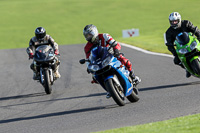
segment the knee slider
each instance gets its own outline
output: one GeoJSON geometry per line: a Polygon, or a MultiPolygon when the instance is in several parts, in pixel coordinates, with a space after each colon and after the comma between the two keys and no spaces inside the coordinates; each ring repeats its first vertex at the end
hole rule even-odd
{"type": "Polygon", "coordinates": [[[179,65],[180,61],[178,57],[175,57],[174,60],[174,64],[179,65]]]}
{"type": "Polygon", "coordinates": [[[34,65],[33,62],[30,66],[30,69],[34,70],[34,65]]]}

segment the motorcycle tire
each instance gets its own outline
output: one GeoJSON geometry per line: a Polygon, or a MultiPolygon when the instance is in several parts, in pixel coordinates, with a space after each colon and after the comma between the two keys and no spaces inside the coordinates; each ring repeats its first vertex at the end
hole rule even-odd
{"type": "Polygon", "coordinates": [[[49,75],[49,71],[50,70],[46,69],[44,71],[44,86],[46,94],[51,94],[52,90],[52,88],[49,75]]]}
{"type": "Polygon", "coordinates": [[[110,94],[115,102],[120,106],[124,106],[125,104],[125,99],[124,92],[119,90],[117,86],[116,85],[115,81],[113,79],[109,79],[105,82],[105,86],[107,90],[110,94]]]}
{"type": "Polygon", "coordinates": [[[199,59],[196,59],[191,62],[191,67],[194,72],[195,73],[199,75],[200,75],[200,64],[199,59]]]}
{"type": "Polygon", "coordinates": [[[128,96],[127,97],[128,100],[133,103],[133,102],[137,102],[139,100],[138,93],[138,88],[137,90],[136,86],[134,86],[133,89],[132,93],[128,96]]]}

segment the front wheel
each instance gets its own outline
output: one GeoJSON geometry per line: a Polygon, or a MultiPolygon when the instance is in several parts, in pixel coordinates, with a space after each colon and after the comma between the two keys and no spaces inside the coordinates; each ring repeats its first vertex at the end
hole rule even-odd
{"type": "Polygon", "coordinates": [[[191,67],[194,72],[195,73],[199,75],[200,75],[200,64],[199,59],[196,59],[191,62],[191,67]]]}
{"type": "Polygon", "coordinates": [[[46,94],[51,94],[52,90],[51,82],[50,81],[49,70],[48,69],[44,69],[44,86],[46,94]]]}
{"type": "Polygon", "coordinates": [[[125,104],[125,98],[123,90],[119,89],[121,88],[117,86],[117,82],[116,84],[115,81],[113,79],[109,79],[105,82],[105,86],[107,90],[111,95],[115,102],[120,106],[124,106],[125,104]]]}

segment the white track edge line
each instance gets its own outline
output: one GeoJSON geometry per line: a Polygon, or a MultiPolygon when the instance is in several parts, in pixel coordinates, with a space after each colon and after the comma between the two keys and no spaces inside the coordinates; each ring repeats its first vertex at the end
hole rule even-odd
{"type": "Polygon", "coordinates": [[[126,47],[134,49],[138,51],[140,51],[147,54],[155,55],[162,56],[169,57],[173,58],[173,55],[167,54],[159,53],[148,51],[138,47],[127,44],[119,42],[121,45],[126,47]]]}

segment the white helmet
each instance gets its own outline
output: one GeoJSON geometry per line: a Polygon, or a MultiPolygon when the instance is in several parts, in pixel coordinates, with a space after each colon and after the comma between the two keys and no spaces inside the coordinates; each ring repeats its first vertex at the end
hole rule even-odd
{"type": "Polygon", "coordinates": [[[181,27],[181,16],[178,12],[174,12],[170,14],[169,17],[169,21],[172,28],[176,29],[181,27]],[[176,21],[174,20],[178,20],[178,23],[174,24],[173,21],[176,21]]]}
{"type": "Polygon", "coordinates": [[[90,25],[86,25],[83,31],[83,34],[86,40],[93,43],[93,42],[97,41],[95,40],[99,38],[97,38],[98,36],[98,32],[97,27],[91,24],[90,25]]]}

